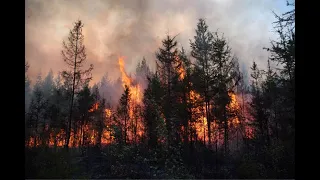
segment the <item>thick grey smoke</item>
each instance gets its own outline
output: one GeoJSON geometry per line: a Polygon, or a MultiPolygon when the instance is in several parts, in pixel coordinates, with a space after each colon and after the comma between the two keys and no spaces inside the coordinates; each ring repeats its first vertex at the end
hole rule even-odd
{"type": "Polygon", "coordinates": [[[162,39],[168,34],[173,35],[180,34],[177,38],[180,47],[183,46],[188,52],[189,48],[189,39],[193,39],[198,18],[205,18],[211,31],[220,30],[228,39],[232,50],[239,58],[241,64],[245,64],[245,67],[250,67],[253,60],[257,61],[259,65],[265,66],[268,55],[262,48],[268,46],[270,39],[274,37],[271,24],[274,20],[272,9],[276,12],[283,12],[285,1],[273,0],[151,0],[54,0],[50,1],[38,0],[26,0],[26,60],[31,64],[28,74],[33,83],[39,71],[46,75],[50,68],[56,73],[64,69],[65,65],[61,58],[62,39],[65,40],[74,21],[81,19],[84,23],[85,44],[87,48],[88,62],[94,64],[93,82],[98,82],[107,71],[111,80],[116,80],[120,74],[117,60],[118,56],[125,56],[126,70],[133,73],[137,64],[144,56],[152,69],[154,68],[155,52],[160,45],[162,39]]]}

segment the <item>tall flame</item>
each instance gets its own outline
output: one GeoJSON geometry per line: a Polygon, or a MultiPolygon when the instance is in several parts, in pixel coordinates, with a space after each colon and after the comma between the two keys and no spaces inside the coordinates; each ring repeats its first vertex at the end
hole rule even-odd
{"type": "Polygon", "coordinates": [[[134,100],[136,103],[141,104],[142,100],[142,93],[140,85],[138,84],[133,85],[133,80],[127,74],[124,68],[124,61],[123,57],[119,57],[118,61],[120,69],[122,81],[122,85],[124,89],[126,85],[127,86],[130,88],[131,95],[134,100]]]}
{"type": "MultiPolygon", "coordinates": [[[[129,112],[130,122],[128,122],[129,126],[134,127],[135,125],[137,135],[141,137],[143,133],[143,129],[142,118],[139,113],[137,107],[138,106],[142,104],[142,99],[143,95],[142,91],[141,86],[134,81],[130,76],[128,76],[125,70],[124,65],[125,65],[123,56],[118,58],[119,68],[121,73],[122,85],[124,89],[126,85],[130,90],[130,99],[129,112]]],[[[134,132],[128,132],[128,135],[129,139],[133,140],[134,136],[134,132]]]]}

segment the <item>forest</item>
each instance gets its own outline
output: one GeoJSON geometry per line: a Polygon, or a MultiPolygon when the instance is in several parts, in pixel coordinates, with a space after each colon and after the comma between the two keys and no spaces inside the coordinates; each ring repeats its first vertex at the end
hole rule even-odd
{"type": "Polygon", "coordinates": [[[295,179],[295,5],[288,3],[292,10],[280,15],[275,14],[274,30],[279,38],[270,40],[270,46],[263,49],[271,54],[267,60],[267,69],[260,68],[254,60],[248,73],[240,71],[238,59],[234,54],[223,32],[212,32],[205,19],[199,19],[195,27],[194,37],[190,39],[190,53],[177,45],[176,35],[168,35],[162,40],[162,44],[155,53],[156,71],[152,71],[144,57],[136,66],[135,75],[128,74],[125,65],[127,57],[119,56],[117,60],[121,78],[111,82],[106,74],[99,82],[91,86],[93,65],[86,66],[87,56],[83,32],[84,22],[76,20],[66,39],[62,39],[61,59],[66,65],[55,78],[52,71],[43,77],[39,75],[33,87],[27,73],[29,67],[33,65],[25,62],[25,178],[30,179],[44,178],[119,179],[124,178],[149,179],[167,179],[171,178],[194,179],[235,179],[240,178],[252,179],[256,178],[295,179]]]}

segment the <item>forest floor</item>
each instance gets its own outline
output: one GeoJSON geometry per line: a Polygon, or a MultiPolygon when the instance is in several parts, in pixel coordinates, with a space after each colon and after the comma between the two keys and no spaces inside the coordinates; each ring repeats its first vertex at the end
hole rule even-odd
{"type": "Polygon", "coordinates": [[[178,153],[171,154],[161,147],[151,150],[143,146],[135,145],[117,146],[119,145],[110,145],[101,149],[92,147],[90,148],[70,148],[67,153],[64,148],[25,148],[25,178],[30,179],[41,178],[60,179],[64,178],[89,179],[120,179],[124,178],[145,179],[167,179],[174,178],[193,179],[220,178],[218,179],[231,178],[264,178],[273,171],[271,168],[267,169],[265,165],[253,160],[247,159],[248,155],[238,152],[226,159],[222,154],[217,154],[213,151],[207,148],[200,146],[186,153],[182,148],[178,153]]]}

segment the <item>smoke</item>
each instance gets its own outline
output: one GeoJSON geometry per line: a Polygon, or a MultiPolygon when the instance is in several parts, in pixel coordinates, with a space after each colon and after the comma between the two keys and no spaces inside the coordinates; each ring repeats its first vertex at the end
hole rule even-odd
{"type": "Polygon", "coordinates": [[[99,82],[104,74],[108,73],[110,80],[116,80],[120,75],[118,64],[118,56],[125,56],[125,70],[133,74],[137,64],[144,56],[151,69],[155,69],[155,53],[161,45],[161,41],[167,34],[174,35],[178,34],[179,47],[183,46],[188,52],[189,48],[189,39],[193,39],[198,18],[205,18],[210,30],[222,32],[228,40],[233,52],[239,57],[240,63],[246,65],[243,67],[250,67],[254,58],[261,67],[266,67],[268,54],[263,48],[269,46],[270,39],[274,37],[272,30],[273,15],[272,10],[276,12],[283,12],[285,1],[273,0],[163,0],[70,0],[54,0],[50,1],[36,0],[26,0],[26,33],[26,59],[30,64],[28,75],[34,84],[37,73],[47,74],[50,68],[56,73],[63,70],[65,65],[61,58],[62,40],[65,40],[74,22],[80,18],[84,23],[85,44],[87,48],[87,64],[92,63],[94,67],[93,74],[93,83],[99,82]]]}

